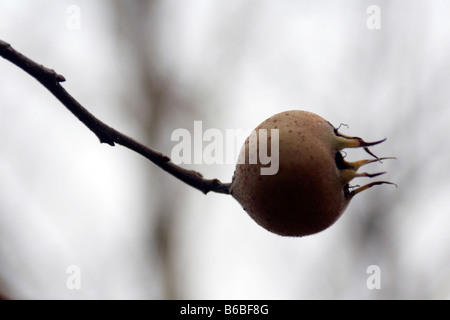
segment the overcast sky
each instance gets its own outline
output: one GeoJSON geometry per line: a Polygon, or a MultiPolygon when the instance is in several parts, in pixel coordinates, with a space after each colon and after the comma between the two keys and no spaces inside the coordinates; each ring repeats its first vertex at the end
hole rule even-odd
{"type": "MultiPolygon", "coordinates": [[[[346,123],[341,132],[371,141],[387,137],[387,141],[372,150],[379,156],[396,156],[397,160],[371,164],[367,171],[389,171],[384,178],[399,186],[378,186],[356,197],[336,224],[319,234],[302,238],[285,238],[267,232],[251,220],[234,199],[222,194],[203,194],[168,175],[128,149],[98,144],[97,138],[36,81],[6,60],[0,61],[0,293],[11,298],[50,298],[157,299],[170,297],[153,236],[152,222],[159,220],[157,207],[166,204],[173,212],[170,243],[171,285],[176,287],[176,297],[185,299],[450,298],[449,177],[448,125],[450,30],[448,1],[228,1],[160,1],[148,12],[139,12],[139,1],[62,1],[0,0],[0,39],[37,62],[55,70],[68,80],[62,85],[92,113],[111,126],[169,155],[175,144],[170,136],[177,128],[194,129],[194,120],[201,120],[204,129],[250,130],[273,114],[294,108],[316,112],[336,126],[346,123]],[[164,101],[171,106],[163,122],[144,106],[146,99],[138,79],[139,69],[137,47],[152,53],[146,61],[170,94],[164,101]],[[373,264],[381,274],[381,289],[367,287],[373,264]],[[74,269],[81,272],[81,288],[68,288],[74,269]],[[145,135],[151,123],[158,123],[158,140],[145,135]]],[[[202,172],[205,177],[231,181],[233,164],[186,166],[202,172]]],[[[351,150],[348,155],[352,160],[367,156],[351,150]]]]}

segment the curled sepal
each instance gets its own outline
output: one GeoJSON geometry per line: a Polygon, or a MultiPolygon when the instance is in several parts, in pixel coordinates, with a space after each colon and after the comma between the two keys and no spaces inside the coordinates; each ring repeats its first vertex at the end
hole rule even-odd
{"type": "Polygon", "coordinates": [[[346,168],[350,168],[356,171],[361,167],[367,164],[368,164],[379,161],[391,159],[397,159],[394,157],[384,157],[375,159],[368,160],[368,159],[351,162],[344,161],[346,168]]]}
{"type": "Polygon", "coordinates": [[[397,184],[391,182],[385,181],[375,181],[353,190],[348,192],[348,197],[352,198],[354,196],[359,193],[368,189],[376,185],[389,184],[393,185],[397,187],[397,184]]]}
{"type": "Polygon", "coordinates": [[[335,130],[336,138],[337,146],[336,146],[338,150],[341,150],[345,148],[356,148],[361,147],[369,154],[375,158],[379,161],[380,159],[369,150],[368,147],[371,146],[379,144],[387,140],[386,139],[386,138],[377,141],[371,142],[367,142],[362,139],[363,138],[357,137],[352,137],[344,135],[336,131],[335,130]]]}
{"type": "Polygon", "coordinates": [[[366,172],[362,173],[358,173],[354,170],[346,169],[347,170],[342,170],[341,176],[345,184],[348,184],[353,178],[358,177],[367,177],[372,178],[386,173],[387,172],[382,172],[371,174],[366,172]]]}

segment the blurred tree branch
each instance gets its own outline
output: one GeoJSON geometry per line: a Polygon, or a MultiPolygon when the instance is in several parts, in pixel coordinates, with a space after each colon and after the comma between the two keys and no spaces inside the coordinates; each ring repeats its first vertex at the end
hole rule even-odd
{"type": "Polygon", "coordinates": [[[64,77],[53,70],[38,64],[12,48],[10,44],[0,40],[0,56],[18,66],[37,80],[45,87],[68,109],[99,138],[101,143],[106,143],[112,146],[116,143],[134,151],[148,159],[165,171],[171,174],[187,184],[201,191],[205,194],[211,191],[226,194],[230,194],[230,183],[223,183],[216,179],[204,179],[202,175],[196,171],[184,169],[170,161],[170,158],[163,154],[145,146],[102,122],[93,115],[68,93],[59,83],[65,81],[64,77]]]}

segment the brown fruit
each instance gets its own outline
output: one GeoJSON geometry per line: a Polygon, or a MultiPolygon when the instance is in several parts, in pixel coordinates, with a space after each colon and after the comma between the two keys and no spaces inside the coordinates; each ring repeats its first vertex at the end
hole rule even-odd
{"type": "Polygon", "coordinates": [[[262,174],[261,169],[267,167],[267,161],[261,161],[258,157],[261,147],[261,139],[254,145],[254,139],[248,138],[241,150],[240,157],[241,161],[236,166],[231,187],[231,194],[257,223],[271,232],[286,236],[303,236],[320,232],[334,223],[341,215],[354,195],[375,185],[390,183],[385,181],[376,181],[359,188],[351,187],[348,183],[355,177],[373,177],[381,174],[356,173],[361,165],[389,158],[378,158],[371,153],[367,147],[383,142],[384,140],[369,143],[357,137],[349,137],[341,134],[326,120],[315,114],[304,111],[295,110],[278,113],[263,122],[253,131],[261,138],[260,132],[267,132],[267,154],[272,156],[272,162],[279,161],[276,174],[262,174]],[[362,147],[376,159],[346,162],[341,153],[341,149],[362,147]],[[248,161],[252,157],[259,161],[248,161]],[[273,141],[278,137],[278,141],[273,141]]]}

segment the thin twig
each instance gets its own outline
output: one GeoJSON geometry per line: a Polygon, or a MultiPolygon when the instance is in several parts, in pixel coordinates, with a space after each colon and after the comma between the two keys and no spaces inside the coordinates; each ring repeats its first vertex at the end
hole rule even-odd
{"type": "Polygon", "coordinates": [[[116,143],[132,150],[147,158],[162,169],[176,177],[187,184],[201,191],[206,194],[211,191],[226,194],[230,194],[230,183],[223,183],[216,179],[204,179],[202,175],[196,171],[184,169],[170,161],[170,158],[163,154],[147,147],[105,124],[94,116],[77,101],[61,86],[60,82],[64,82],[65,78],[53,70],[40,65],[13,49],[10,44],[0,40],[0,56],[18,66],[37,80],[45,87],[68,109],[85,125],[98,137],[101,143],[106,143],[112,146],[116,143]]]}

